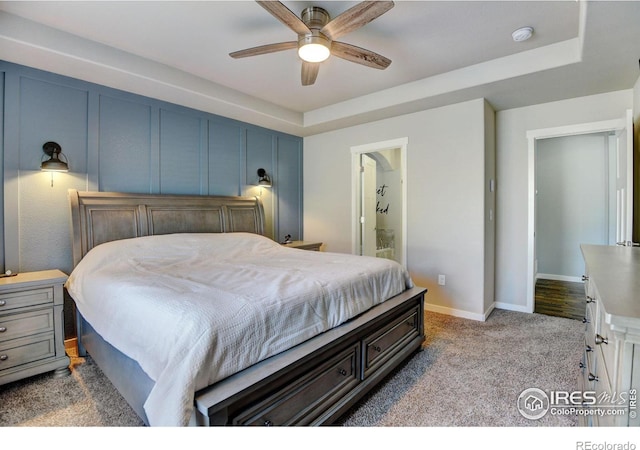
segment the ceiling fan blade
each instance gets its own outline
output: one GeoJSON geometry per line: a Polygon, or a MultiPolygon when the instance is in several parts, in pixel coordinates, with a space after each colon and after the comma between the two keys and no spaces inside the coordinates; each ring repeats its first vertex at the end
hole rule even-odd
{"type": "Polygon", "coordinates": [[[307,86],[312,85],[315,83],[320,67],[320,63],[311,63],[303,61],[302,65],[301,80],[303,86],[307,86]]]}
{"type": "Polygon", "coordinates": [[[332,42],[331,53],[334,56],[356,63],[378,69],[385,69],[393,62],[389,59],[372,51],[349,44],[334,41],[332,42]]]}
{"type": "Polygon", "coordinates": [[[298,43],[294,41],[289,41],[291,42],[286,42],[270,44],[254,47],[230,53],[229,55],[234,58],[240,58],[259,55],[277,52],[295,48],[297,49],[298,43]]]}
{"type": "Polygon", "coordinates": [[[394,7],[394,1],[364,1],[349,9],[336,17],[324,26],[320,31],[323,34],[333,40],[357,29],[365,25],[394,7]]]}
{"type": "Polygon", "coordinates": [[[283,4],[279,1],[255,1],[275,17],[299,35],[311,33],[310,30],[304,22],[283,4]]]}

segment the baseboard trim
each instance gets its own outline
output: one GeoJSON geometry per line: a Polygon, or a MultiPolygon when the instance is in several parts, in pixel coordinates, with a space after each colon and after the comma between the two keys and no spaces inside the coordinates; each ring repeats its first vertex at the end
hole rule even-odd
{"type": "Polygon", "coordinates": [[[438,305],[436,305],[425,303],[424,308],[425,310],[447,315],[468,319],[479,321],[485,321],[488,316],[493,309],[493,307],[490,307],[489,312],[484,314],[480,314],[438,305]]]}
{"type": "Polygon", "coordinates": [[[500,302],[496,302],[495,304],[495,308],[500,309],[518,312],[531,313],[534,311],[529,311],[526,305],[516,305],[508,303],[500,302]]]}
{"type": "Polygon", "coordinates": [[[563,275],[547,274],[539,273],[536,275],[536,279],[545,279],[558,281],[579,282],[583,282],[582,278],[580,277],[568,276],[563,275]]]}

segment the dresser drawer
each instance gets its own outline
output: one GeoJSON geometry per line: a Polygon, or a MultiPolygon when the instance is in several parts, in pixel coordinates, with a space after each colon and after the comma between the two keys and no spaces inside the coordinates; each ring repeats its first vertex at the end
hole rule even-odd
{"type": "Polygon", "coordinates": [[[606,323],[602,317],[599,333],[594,336],[594,340],[599,351],[599,358],[603,365],[610,384],[613,385],[617,377],[616,371],[618,366],[618,362],[615,357],[616,351],[616,347],[620,345],[620,341],[616,340],[607,323],[606,323]]]}
{"type": "Polygon", "coordinates": [[[589,332],[593,331],[594,333],[598,324],[598,305],[596,301],[590,300],[596,297],[592,297],[586,300],[585,315],[586,320],[587,318],[587,323],[588,327],[587,331],[589,332]]]}
{"type": "Polygon", "coordinates": [[[364,355],[363,380],[380,365],[390,358],[393,354],[392,350],[397,346],[420,335],[419,330],[420,323],[419,318],[419,308],[414,308],[401,316],[389,325],[367,337],[363,340],[364,355]]]}
{"type": "Polygon", "coordinates": [[[233,425],[254,425],[265,426],[296,425],[306,425],[316,418],[310,413],[324,402],[330,402],[351,389],[359,383],[358,370],[358,364],[360,353],[358,344],[354,346],[307,373],[294,382],[255,405],[239,413],[233,420],[233,425]],[[301,412],[300,405],[306,406],[301,412]]]}
{"type": "Polygon", "coordinates": [[[585,338],[583,362],[584,364],[584,369],[585,373],[595,373],[595,359],[593,355],[596,350],[594,347],[592,342],[585,338]]]}
{"type": "Polygon", "coordinates": [[[54,295],[53,288],[43,288],[41,289],[32,289],[21,291],[16,291],[0,294],[0,314],[4,312],[19,308],[39,305],[52,304],[54,300],[54,295]]]}
{"type": "MultiPolygon", "coordinates": [[[[594,414],[594,426],[610,426],[621,425],[623,421],[627,421],[628,413],[618,415],[614,414],[614,410],[618,410],[617,406],[622,406],[620,404],[621,400],[620,393],[612,388],[606,372],[606,368],[600,358],[596,373],[597,379],[593,384],[593,389],[596,393],[598,400],[598,404],[594,407],[598,409],[598,414],[594,414]]],[[[626,409],[626,403],[623,408],[626,409]]]]}
{"type": "Polygon", "coordinates": [[[55,356],[55,344],[54,333],[52,332],[35,336],[8,341],[0,344],[0,375],[4,369],[6,369],[39,360],[55,356]]]}
{"type": "Polygon", "coordinates": [[[54,319],[53,308],[47,308],[16,314],[0,315],[0,343],[21,337],[26,337],[35,334],[47,332],[52,332],[54,328],[54,319]]]}

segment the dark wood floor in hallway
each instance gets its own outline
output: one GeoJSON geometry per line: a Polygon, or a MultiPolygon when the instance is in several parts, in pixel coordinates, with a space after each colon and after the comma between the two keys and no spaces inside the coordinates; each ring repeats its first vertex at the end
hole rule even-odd
{"type": "Polygon", "coordinates": [[[585,313],[585,299],[584,284],[581,282],[574,282],[543,279],[537,279],[535,289],[535,312],[543,314],[580,320],[584,319],[585,313]]]}

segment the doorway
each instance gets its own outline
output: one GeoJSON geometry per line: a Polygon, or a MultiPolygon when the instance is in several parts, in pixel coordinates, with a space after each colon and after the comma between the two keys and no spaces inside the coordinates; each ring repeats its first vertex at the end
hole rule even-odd
{"type": "Polygon", "coordinates": [[[393,140],[352,147],[352,218],[352,252],[356,254],[390,259],[406,266],[407,257],[406,244],[407,240],[406,175],[406,160],[407,138],[393,140]]]}
{"type": "MultiPolygon", "coordinates": [[[[539,273],[568,270],[569,275],[559,277],[560,280],[569,281],[581,279],[576,274],[576,264],[580,265],[579,271],[583,271],[580,253],[577,254],[580,261],[576,261],[575,253],[572,259],[573,269],[560,269],[551,265],[545,269],[538,266],[538,240],[543,229],[538,229],[539,219],[538,190],[538,151],[542,146],[540,144],[554,138],[577,136],[600,135],[606,142],[606,149],[602,151],[599,178],[606,180],[603,185],[608,194],[599,192],[601,203],[607,205],[606,210],[595,216],[602,223],[607,223],[604,227],[596,228],[602,244],[612,244],[622,241],[630,240],[632,217],[631,213],[633,201],[632,196],[632,115],[630,109],[623,119],[563,127],[528,131],[527,136],[529,144],[528,165],[529,169],[528,190],[528,224],[527,299],[526,312],[534,312],[535,304],[535,286],[539,273]]],[[[574,247],[571,251],[579,252],[579,242],[568,244],[574,247]]],[[[557,204],[554,208],[558,216],[561,207],[557,204]]],[[[556,175],[555,181],[562,182],[564,178],[556,175]]],[[[580,195],[585,196],[584,191],[580,191],[580,195]]]]}
{"type": "Polygon", "coordinates": [[[611,192],[615,193],[615,173],[611,173],[614,163],[614,137],[611,132],[564,136],[537,140],[536,149],[536,190],[535,194],[536,210],[535,239],[536,279],[580,282],[585,269],[580,249],[581,244],[607,245],[615,243],[615,201],[611,201],[611,192]]]}

